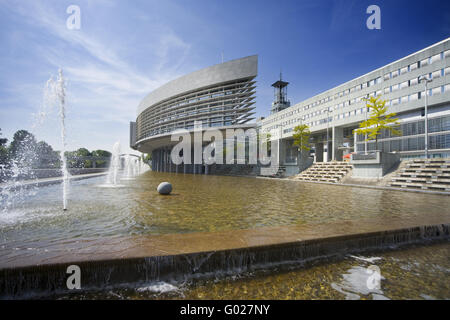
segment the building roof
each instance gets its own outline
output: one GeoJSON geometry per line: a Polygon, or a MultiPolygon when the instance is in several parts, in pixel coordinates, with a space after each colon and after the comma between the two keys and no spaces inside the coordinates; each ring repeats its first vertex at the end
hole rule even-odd
{"type": "Polygon", "coordinates": [[[146,109],[151,106],[161,102],[169,98],[185,94],[203,88],[208,87],[235,80],[253,77],[257,76],[257,66],[258,56],[256,55],[246,57],[229,61],[202,69],[173,80],[156,89],[146,96],[139,105],[137,111],[137,116],[146,109]]]}

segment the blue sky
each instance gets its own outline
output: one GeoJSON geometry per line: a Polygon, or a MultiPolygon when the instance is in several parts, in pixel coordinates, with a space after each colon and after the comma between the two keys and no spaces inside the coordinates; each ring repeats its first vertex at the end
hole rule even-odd
{"type": "Polygon", "coordinates": [[[137,105],[147,93],[176,77],[220,62],[223,51],[225,61],[255,54],[259,54],[259,68],[256,109],[257,117],[269,114],[273,91],[270,84],[278,78],[281,69],[285,80],[290,82],[288,94],[293,104],[446,38],[450,36],[450,1],[313,0],[309,1],[221,0],[138,1],[112,0],[40,0],[0,0],[0,126],[4,136],[10,139],[17,129],[26,129],[35,133],[38,139],[44,139],[58,150],[61,146],[56,116],[50,116],[41,126],[35,126],[35,116],[42,106],[43,87],[51,75],[55,75],[59,67],[63,68],[68,84],[68,148],[111,149],[115,141],[121,141],[123,151],[128,151],[129,122],[135,119],[137,105]],[[381,9],[381,30],[369,30],[366,26],[366,7],[376,3],[381,9]],[[66,8],[73,4],[81,8],[81,30],[66,29],[66,8]]]}

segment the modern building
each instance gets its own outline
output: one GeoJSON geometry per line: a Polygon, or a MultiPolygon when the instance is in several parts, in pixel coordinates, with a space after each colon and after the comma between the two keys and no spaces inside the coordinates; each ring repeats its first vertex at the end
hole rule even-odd
{"type": "Polygon", "coordinates": [[[208,173],[208,165],[192,165],[186,164],[175,166],[170,159],[170,153],[176,142],[171,142],[171,134],[178,129],[184,129],[194,132],[194,122],[201,123],[203,129],[214,128],[223,131],[229,129],[243,128],[241,129],[255,128],[256,124],[253,117],[258,57],[255,55],[218,64],[194,72],[171,81],[148,94],[138,106],[136,122],[130,122],[130,145],[133,149],[152,154],[152,164],[153,170],[171,172],[208,173]]]}
{"type": "Polygon", "coordinates": [[[371,142],[365,144],[365,136],[353,136],[353,130],[371,114],[363,99],[375,95],[387,101],[389,112],[395,112],[401,123],[402,136],[392,136],[387,132],[383,133],[379,140],[378,149],[387,152],[399,152],[402,158],[423,157],[425,153],[425,103],[427,99],[428,135],[428,147],[430,157],[450,157],[450,38],[433,45],[310,98],[287,108],[279,108],[276,97],[272,109],[272,114],[258,122],[258,126],[262,132],[271,133],[271,139],[279,141],[279,164],[285,167],[288,176],[299,172],[299,160],[297,148],[293,146],[293,128],[300,124],[307,124],[310,128],[315,161],[342,160],[343,153],[352,151],[361,152],[375,150],[375,143],[371,142]],[[424,89],[427,82],[427,93],[424,89]]]}

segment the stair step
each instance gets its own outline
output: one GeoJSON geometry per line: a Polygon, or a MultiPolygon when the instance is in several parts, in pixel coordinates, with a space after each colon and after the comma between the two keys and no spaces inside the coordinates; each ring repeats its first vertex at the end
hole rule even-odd
{"type": "Polygon", "coordinates": [[[425,190],[432,189],[447,191],[450,191],[450,187],[446,185],[432,184],[412,183],[393,182],[389,185],[393,187],[410,188],[421,189],[425,190]]]}
{"type": "Polygon", "coordinates": [[[411,182],[414,181],[422,181],[428,183],[446,183],[450,185],[450,179],[430,178],[412,177],[393,177],[392,180],[399,181],[411,182]]]}

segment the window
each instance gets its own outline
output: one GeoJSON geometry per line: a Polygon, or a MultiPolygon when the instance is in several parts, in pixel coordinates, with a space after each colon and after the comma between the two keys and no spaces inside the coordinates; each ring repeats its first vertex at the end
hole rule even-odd
{"type": "Polygon", "coordinates": [[[430,58],[427,58],[420,61],[420,67],[424,67],[428,65],[429,59],[430,58]]]}
{"type": "Polygon", "coordinates": [[[435,54],[437,55],[432,55],[434,56],[430,57],[430,64],[434,63],[435,62],[440,60],[441,58],[440,59],[440,54],[435,54]]]}
{"type": "Polygon", "coordinates": [[[450,57],[450,50],[446,50],[444,53],[444,57],[446,58],[450,57]]]}
{"type": "Polygon", "coordinates": [[[405,81],[400,84],[400,88],[403,89],[407,87],[408,87],[408,81],[405,81]]]}
{"type": "Polygon", "coordinates": [[[441,76],[441,70],[436,70],[438,71],[434,71],[432,74],[432,77],[433,79],[438,78],[441,76]]]}
{"type": "Polygon", "coordinates": [[[431,95],[436,95],[441,93],[441,87],[435,87],[437,88],[433,88],[431,91],[430,89],[431,95]]]}

